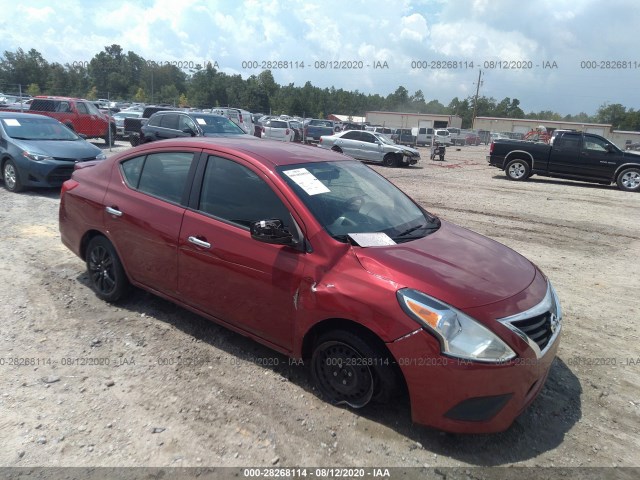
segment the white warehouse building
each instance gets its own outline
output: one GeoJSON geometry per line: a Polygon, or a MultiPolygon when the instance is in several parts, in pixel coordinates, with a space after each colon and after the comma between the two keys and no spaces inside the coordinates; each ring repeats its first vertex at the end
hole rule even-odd
{"type": "Polygon", "coordinates": [[[382,126],[394,129],[401,128],[411,128],[418,127],[420,121],[427,121],[432,122],[433,128],[443,128],[452,127],[461,128],[462,122],[462,118],[456,115],[428,114],[394,112],[376,111],[370,111],[365,114],[366,120],[369,124],[382,126]]]}
{"type": "Polygon", "coordinates": [[[496,132],[524,134],[540,126],[544,126],[547,130],[551,131],[557,129],[571,129],[599,135],[608,139],[622,149],[628,144],[640,142],[640,132],[634,132],[614,130],[610,124],[601,124],[559,121],[527,119],[519,119],[492,117],[476,117],[473,126],[474,130],[480,130],[496,132]]]}

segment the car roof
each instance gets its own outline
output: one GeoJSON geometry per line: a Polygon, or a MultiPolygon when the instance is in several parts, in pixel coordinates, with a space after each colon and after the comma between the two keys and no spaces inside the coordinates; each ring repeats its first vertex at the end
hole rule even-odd
{"type": "Polygon", "coordinates": [[[268,167],[274,167],[301,163],[335,161],[355,161],[351,158],[332,151],[314,146],[267,140],[240,138],[218,137],[189,137],[163,140],[147,143],[135,149],[141,153],[147,149],[166,148],[200,148],[211,149],[237,156],[247,156],[268,167]]]}

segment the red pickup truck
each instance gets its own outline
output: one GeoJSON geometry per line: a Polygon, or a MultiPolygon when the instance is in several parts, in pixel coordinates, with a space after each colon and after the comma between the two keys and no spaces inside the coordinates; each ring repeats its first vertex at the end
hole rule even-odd
{"type": "MultiPolygon", "coordinates": [[[[116,136],[116,129],[115,120],[101,113],[95,105],[90,101],[82,99],[65,97],[43,96],[38,96],[33,98],[28,109],[23,113],[32,113],[49,116],[56,119],[77,133],[88,138],[103,138],[108,145],[112,144],[116,136]]],[[[11,109],[4,109],[1,111],[18,111],[11,109]]]]}

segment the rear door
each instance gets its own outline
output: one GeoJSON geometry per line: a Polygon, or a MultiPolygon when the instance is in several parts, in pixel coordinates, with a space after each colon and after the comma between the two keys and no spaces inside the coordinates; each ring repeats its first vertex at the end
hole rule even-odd
{"type": "Polygon", "coordinates": [[[199,150],[191,149],[183,149],[176,151],[169,150],[154,154],[133,156],[115,165],[104,201],[105,206],[104,219],[105,228],[121,259],[131,280],[168,295],[175,296],[177,289],[177,243],[189,188],[199,150]]]}
{"type": "Polygon", "coordinates": [[[583,159],[580,154],[581,146],[581,133],[563,133],[555,138],[552,145],[549,157],[549,163],[547,168],[542,159],[534,165],[534,168],[548,169],[550,173],[557,173],[577,175],[582,168],[581,166],[583,159]]]}
{"type": "Polygon", "coordinates": [[[221,320],[258,336],[285,350],[291,350],[298,289],[303,279],[305,253],[286,246],[272,245],[252,240],[248,225],[254,220],[279,218],[294,232],[293,221],[288,208],[264,176],[239,160],[210,154],[202,173],[202,179],[192,197],[193,208],[186,211],[180,234],[178,259],[179,279],[179,293],[183,301],[221,320]]]}

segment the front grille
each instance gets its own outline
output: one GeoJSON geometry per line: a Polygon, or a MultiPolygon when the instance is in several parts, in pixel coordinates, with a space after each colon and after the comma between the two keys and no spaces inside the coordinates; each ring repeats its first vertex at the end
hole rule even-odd
{"type": "Polygon", "coordinates": [[[541,351],[545,349],[552,337],[551,316],[551,312],[544,312],[546,313],[531,318],[510,322],[515,327],[519,329],[538,345],[541,351]]]}
{"type": "Polygon", "coordinates": [[[497,319],[504,325],[510,329],[531,347],[539,359],[550,349],[557,339],[562,329],[562,311],[557,296],[549,282],[545,297],[540,303],[527,310],[511,316],[497,319]]]}
{"type": "Polygon", "coordinates": [[[75,162],[83,162],[88,161],[95,160],[95,156],[91,157],[81,158],[80,159],[76,158],[72,158],[54,157],[54,160],[58,161],[75,162]]]}
{"type": "Polygon", "coordinates": [[[62,183],[70,178],[74,170],[74,166],[62,166],[56,168],[49,173],[47,177],[47,181],[50,185],[55,186],[62,185],[62,183]]]}

